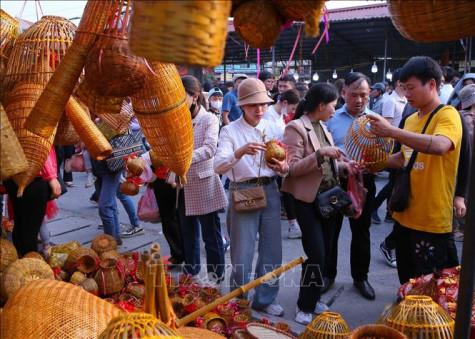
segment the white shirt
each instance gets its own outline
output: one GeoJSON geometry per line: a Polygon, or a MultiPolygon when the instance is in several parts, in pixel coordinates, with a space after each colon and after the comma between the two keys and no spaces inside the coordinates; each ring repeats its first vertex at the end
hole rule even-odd
{"type": "MultiPolygon", "coordinates": [[[[262,134],[265,133],[265,142],[274,139],[282,141],[283,137],[283,131],[276,123],[262,118],[257,126],[253,127],[247,123],[242,115],[239,119],[222,128],[219,139],[217,152],[214,159],[214,169],[217,174],[225,174],[232,182],[241,182],[256,178],[258,177],[260,160],[262,152],[258,152],[255,156],[245,154],[241,159],[236,159],[234,155],[235,150],[250,142],[262,142],[262,134]]],[[[260,177],[273,177],[279,174],[268,168],[265,164],[264,154],[263,156],[260,177]]]]}
{"type": "Polygon", "coordinates": [[[448,83],[443,85],[445,86],[441,87],[439,97],[442,104],[446,104],[454,88],[453,88],[452,84],[448,83]]]}
{"type": "Polygon", "coordinates": [[[268,107],[263,117],[263,119],[264,119],[275,122],[282,130],[283,132],[285,129],[285,122],[283,116],[283,114],[279,114],[275,109],[273,105],[268,107]]]}
{"type": "Polygon", "coordinates": [[[401,120],[405,105],[407,104],[407,99],[404,97],[401,98],[394,90],[383,102],[382,109],[382,117],[391,118],[391,123],[393,126],[398,127],[401,120]]]}

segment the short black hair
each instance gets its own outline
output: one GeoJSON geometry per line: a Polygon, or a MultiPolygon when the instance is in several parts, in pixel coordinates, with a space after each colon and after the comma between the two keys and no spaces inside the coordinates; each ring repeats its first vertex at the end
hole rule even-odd
{"type": "Polygon", "coordinates": [[[291,75],[290,74],[286,74],[284,77],[280,77],[278,81],[283,81],[287,82],[289,81],[293,83],[294,83],[295,86],[296,82],[295,78],[291,75]]]}
{"type": "Polygon", "coordinates": [[[274,77],[270,72],[266,71],[263,71],[259,73],[259,80],[261,80],[263,82],[268,79],[274,79],[274,77]]]}
{"type": "Polygon", "coordinates": [[[395,86],[397,81],[399,80],[400,81],[401,72],[402,68],[397,68],[392,74],[391,82],[390,83],[394,86],[395,86]]]}
{"type": "Polygon", "coordinates": [[[401,82],[406,82],[409,78],[413,76],[420,80],[422,84],[426,84],[430,79],[434,79],[436,83],[437,88],[440,87],[442,75],[443,74],[441,68],[438,63],[431,58],[426,56],[416,56],[418,57],[413,57],[405,63],[401,70],[400,79],[401,82]]]}
{"type": "Polygon", "coordinates": [[[445,82],[450,83],[453,79],[455,75],[455,71],[452,67],[448,66],[444,66],[443,69],[445,80],[445,82]]]}
{"type": "Polygon", "coordinates": [[[354,83],[359,81],[361,80],[365,80],[368,84],[368,86],[371,86],[371,81],[369,78],[369,77],[362,73],[358,72],[351,72],[347,74],[344,79],[344,84],[347,88],[348,87],[354,83]]]}

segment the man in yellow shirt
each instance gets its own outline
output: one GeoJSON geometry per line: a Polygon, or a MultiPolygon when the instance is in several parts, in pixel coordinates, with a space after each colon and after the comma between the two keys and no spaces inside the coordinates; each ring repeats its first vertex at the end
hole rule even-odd
{"type": "Polygon", "coordinates": [[[401,168],[407,165],[414,149],[418,152],[410,174],[410,193],[408,207],[401,212],[394,212],[396,239],[396,253],[399,280],[402,284],[415,277],[429,273],[435,268],[446,268],[447,262],[448,241],[452,227],[454,189],[459,157],[462,132],[461,121],[457,111],[451,106],[444,106],[435,113],[424,134],[421,133],[430,116],[441,104],[438,95],[442,74],[440,67],[434,60],[428,57],[413,57],[402,68],[400,78],[408,100],[411,106],[419,110],[407,118],[403,130],[392,126],[382,117],[371,115],[371,130],[378,136],[391,137],[402,143],[401,151],[391,156],[387,165],[391,168],[401,168]]]}

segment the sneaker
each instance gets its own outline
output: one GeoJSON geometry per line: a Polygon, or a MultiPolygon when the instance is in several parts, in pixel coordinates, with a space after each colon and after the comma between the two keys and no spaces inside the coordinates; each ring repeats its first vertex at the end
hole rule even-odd
{"type": "Polygon", "coordinates": [[[115,237],[115,239],[118,245],[119,246],[123,245],[123,242],[120,236],[116,236],[118,237],[115,237]]]}
{"type": "Polygon", "coordinates": [[[130,228],[125,231],[121,233],[121,236],[125,238],[130,237],[136,236],[144,234],[144,230],[142,226],[131,226],[130,228]]]}
{"type": "Polygon", "coordinates": [[[98,229],[104,229],[104,227],[101,223],[99,226],[98,224],[98,229]]]}
{"type": "Polygon", "coordinates": [[[288,232],[288,238],[291,239],[297,239],[302,237],[302,233],[300,228],[298,222],[296,222],[290,226],[288,232]]]}
{"type": "Polygon", "coordinates": [[[66,181],[65,184],[67,187],[75,187],[74,183],[71,181],[66,181]]]}
{"type": "Polygon", "coordinates": [[[93,194],[90,198],[89,200],[92,204],[97,205],[99,202],[98,198],[93,194]]]}
{"type": "Polygon", "coordinates": [[[387,213],[385,217],[384,222],[389,223],[394,223],[395,221],[389,213],[387,213]]]}
{"type": "Polygon", "coordinates": [[[326,312],[330,310],[328,306],[324,303],[320,301],[318,301],[316,305],[316,307],[314,311],[315,314],[319,315],[324,312],[326,312]]]}
{"type": "Polygon", "coordinates": [[[381,220],[377,212],[378,211],[373,211],[371,214],[371,219],[374,224],[381,224],[381,220]]]}
{"type": "Polygon", "coordinates": [[[88,175],[86,179],[85,186],[85,188],[88,188],[94,185],[95,178],[91,175],[88,175]]]}
{"type": "Polygon", "coordinates": [[[225,252],[229,250],[230,248],[230,242],[227,238],[223,236],[222,238],[223,240],[223,244],[224,250],[225,252]]]}
{"type": "Polygon", "coordinates": [[[308,325],[312,320],[312,314],[307,312],[301,311],[297,306],[296,311],[295,322],[299,323],[303,325],[308,325]]]}
{"type": "Polygon", "coordinates": [[[380,245],[379,247],[382,254],[385,259],[387,264],[392,267],[395,268],[397,267],[396,254],[396,252],[394,248],[390,248],[386,246],[385,242],[383,241],[380,245]]]}
{"type": "Polygon", "coordinates": [[[284,312],[284,309],[279,304],[275,303],[276,304],[271,304],[262,310],[264,311],[264,312],[274,316],[283,316],[284,312]]]}

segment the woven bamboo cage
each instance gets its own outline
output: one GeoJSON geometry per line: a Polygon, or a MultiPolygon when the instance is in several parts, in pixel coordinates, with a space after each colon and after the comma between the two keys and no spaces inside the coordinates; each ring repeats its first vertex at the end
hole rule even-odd
{"type": "Polygon", "coordinates": [[[114,237],[111,236],[107,234],[102,234],[97,236],[92,240],[91,247],[99,256],[105,252],[113,250],[116,250],[118,246],[117,242],[114,237]]]}
{"type": "Polygon", "coordinates": [[[153,60],[191,66],[213,67],[219,65],[222,61],[226,41],[228,20],[231,7],[231,1],[215,0],[199,1],[188,0],[184,1],[134,1],[132,5],[133,11],[131,18],[131,24],[129,42],[131,50],[134,54],[153,60]]]}
{"type": "Polygon", "coordinates": [[[84,12],[72,44],[48,83],[44,91],[39,99],[26,123],[26,129],[44,137],[48,137],[54,130],[58,123],[61,116],[62,112],[72,93],[81,73],[90,50],[91,50],[98,35],[103,33],[108,18],[116,12],[119,8],[119,0],[107,0],[101,1],[89,0],[86,5],[84,12]]]}
{"type": "Polygon", "coordinates": [[[100,114],[100,119],[108,125],[115,131],[119,134],[123,134],[127,132],[131,121],[134,115],[133,108],[131,104],[124,100],[121,108],[119,114],[114,114],[110,113],[100,114]]]}
{"type": "Polygon", "coordinates": [[[281,16],[287,18],[285,19],[300,21],[305,21],[305,33],[306,37],[316,37],[319,33],[319,21],[322,10],[325,5],[326,0],[289,0],[274,0],[274,3],[281,16]]]}
{"type": "Polygon", "coordinates": [[[114,259],[106,259],[99,264],[99,269],[94,277],[99,287],[99,294],[102,296],[106,296],[114,294],[120,292],[124,286],[124,278],[118,268],[118,262],[114,259]]]}
{"type": "Polygon", "coordinates": [[[253,48],[267,49],[273,46],[280,35],[282,19],[273,4],[268,1],[263,0],[246,2],[239,6],[234,13],[234,24],[235,30],[239,37],[253,48]]]}
{"type": "Polygon", "coordinates": [[[106,329],[99,335],[98,339],[105,339],[138,338],[161,338],[178,339],[183,337],[179,333],[164,324],[159,320],[151,315],[146,313],[128,313],[130,314],[125,314],[112,319],[106,329]]]}
{"type": "Polygon", "coordinates": [[[444,41],[450,41],[472,36],[474,35],[473,18],[473,13],[475,13],[475,2],[470,0],[450,1],[438,1],[434,0],[430,1],[406,0],[388,0],[388,8],[391,15],[391,19],[394,25],[403,36],[411,40],[427,42],[444,41]],[[439,24],[444,21],[444,25],[439,24]]]}
{"type": "Polygon", "coordinates": [[[102,133],[98,129],[91,119],[89,115],[86,111],[72,95],[66,105],[66,112],[68,117],[93,158],[97,160],[102,160],[108,157],[112,152],[112,147],[102,133]]]}
{"type": "Polygon", "coordinates": [[[7,116],[2,104],[0,104],[0,180],[3,181],[8,179],[16,174],[26,171],[28,168],[28,164],[20,143],[7,116]]]}
{"type": "Polygon", "coordinates": [[[87,278],[87,277],[83,272],[77,271],[72,274],[70,279],[69,282],[76,285],[81,285],[87,278]]]}
{"type": "Polygon", "coordinates": [[[54,273],[50,266],[43,260],[31,258],[24,258],[15,261],[8,266],[2,273],[0,290],[1,290],[2,299],[7,300],[19,289],[24,285],[33,280],[44,279],[50,279],[54,280],[54,273]]]}
{"type": "Polygon", "coordinates": [[[58,16],[43,16],[41,19],[25,31],[16,39],[7,67],[4,83],[6,93],[12,89],[16,83],[22,82],[46,84],[52,76],[58,65],[61,62],[72,43],[76,28],[74,24],[66,19],[58,16]]]}
{"type": "Polygon", "coordinates": [[[351,159],[364,164],[367,169],[372,172],[378,172],[384,169],[394,146],[394,139],[388,138],[378,137],[370,131],[369,118],[363,116],[354,120],[354,121],[346,133],[344,143],[348,154],[351,159]]]}
{"type": "Polygon", "coordinates": [[[101,261],[107,259],[113,259],[118,260],[116,261],[122,260],[122,256],[118,251],[114,250],[108,250],[110,251],[103,252],[100,256],[101,261]]]}
{"type": "Polygon", "coordinates": [[[96,338],[107,326],[110,320],[122,314],[121,310],[113,305],[85,291],[80,287],[64,282],[52,280],[37,280],[26,285],[7,302],[1,315],[1,328],[0,337],[16,339],[59,338],[63,339],[96,338]]]}
{"type": "Polygon", "coordinates": [[[407,339],[407,336],[396,330],[388,326],[379,324],[380,325],[364,325],[359,327],[352,331],[352,332],[348,339],[407,339]]]}
{"type": "MultiPolygon", "coordinates": [[[[13,48],[13,45],[15,41],[20,34],[20,29],[18,20],[12,17],[6,12],[2,9],[0,9],[0,79],[4,79],[6,72],[7,63],[13,48]]],[[[3,97],[3,85],[4,84],[0,83],[0,102],[3,97]]]]}
{"type": "Polygon", "coordinates": [[[411,338],[425,338],[429,339],[448,338],[452,338],[454,333],[454,320],[437,304],[428,296],[412,295],[408,295],[405,299],[392,309],[384,321],[384,324],[401,332],[411,338]]]}
{"type": "Polygon", "coordinates": [[[185,177],[191,163],[193,148],[193,129],[189,110],[186,101],[185,91],[175,65],[152,62],[151,67],[156,75],[150,73],[147,78],[145,86],[133,96],[132,101],[134,111],[146,138],[152,147],[153,151],[163,163],[186,182],[185,177]]]}
{"type": "Polygon", "coordinates": [[[65,111],[63,112],[58,124],[56,135],[53,144],[56,146],[64,146],[73,145],[81,141],[80,140],[79,136],[71,122],[67,116],[65,111]]]}
{"type": "Polygon", "coordinates": [[[307,326],[304,331],[299,337],[301,339],[308,339],[312,338],[319,339],[342,339],[346,337],[351,334],[351,330],[346,323],[342,318],[340,314],[332,312],[324,312],[317,317],[309,324],[307,326]]]}
{"type": "Polygon", "coordinates": [[[45,162],[51,149],[55,137],[55,133],[51,134],[48,138],[44,138],[28,131],[24,125],[36,101],[44,88],[44,84],[32,83],[19,83],[5,96],[5,107],[6,113],[20,143],[28,163],[28,170],[14,176],[13,179],[18,186],[17,196],[21,196],[25,188],[37,177],[45,162]]]}
{"type": "Polygon", "coordinates": [[[96,269],[96,264],[99,258],[97,254],[93,249],[85,247],[81,247],[74,250],[69,254],[65,263],[64,267],[66,271],[71,274],[77,270],[87,274],[94,272],[96,269]]]}
{"type": "Polygon", "coordinates": [[[81,287],[88,292],[94,294],[94,295],[98,295],[98,286],[96,282],[93,278],[87,278],[82,282],[81,287]]]}
{"type": "Polygon", "coordinates": [[[16,249],[14,245],[9,241],[5,239],[0,239],[0,273],[4,272],[4,271],[9,265],[10,264],[15,261],[18,260],[18,254],[16,249]]]}

